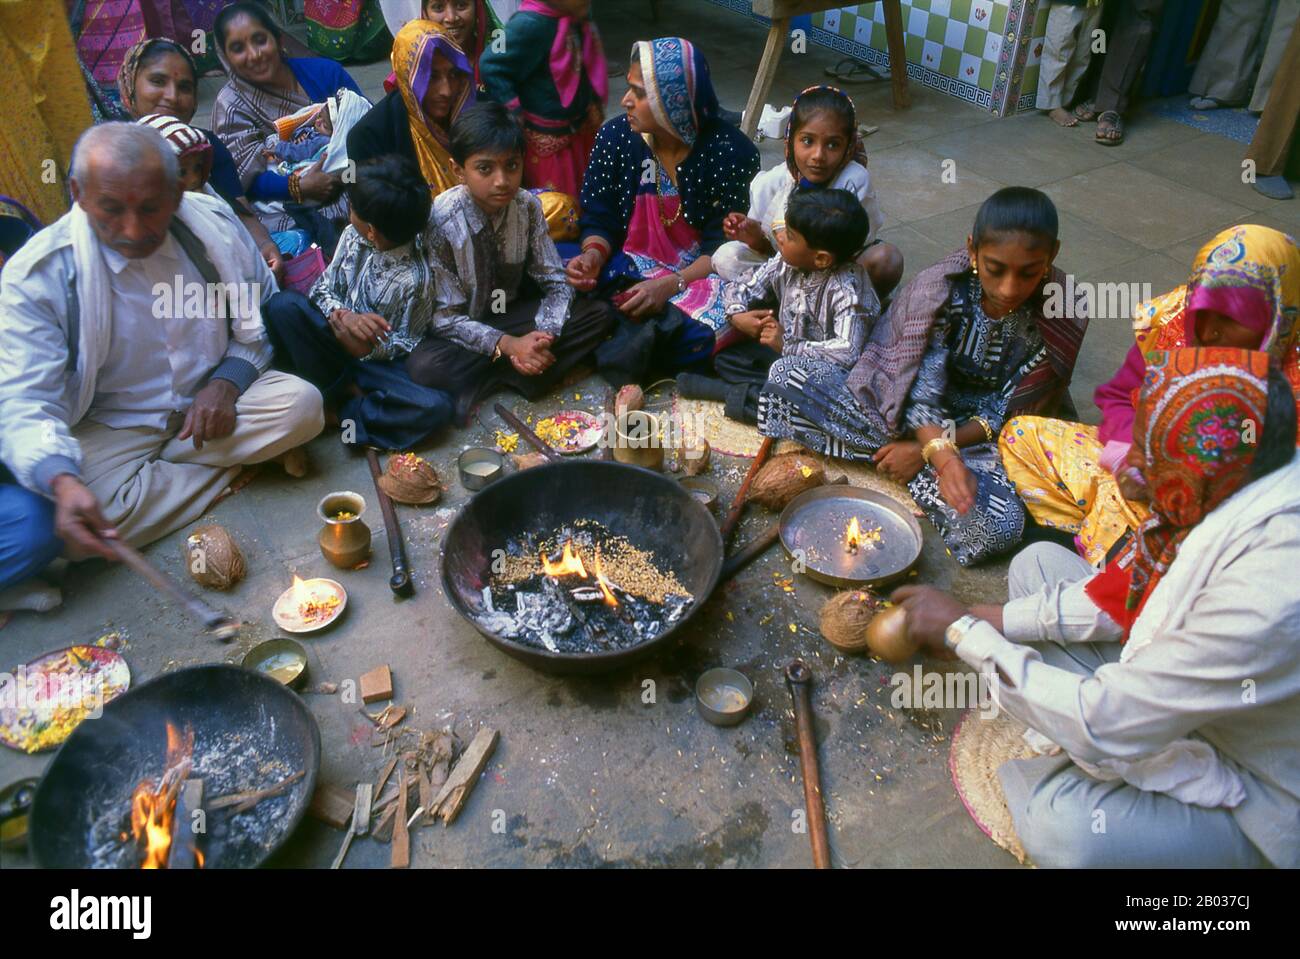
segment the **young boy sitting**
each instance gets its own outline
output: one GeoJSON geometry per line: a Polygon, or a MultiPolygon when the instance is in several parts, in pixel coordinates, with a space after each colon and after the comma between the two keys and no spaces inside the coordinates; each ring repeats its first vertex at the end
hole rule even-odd
{"type": "Polygon", "coordinates": [[[780,253],[739,280],[724,286],[724,302],[730,325],[744,337],[713,355],[715,378],[685,372],[677,377],[679,392],[685,397],[723,402],[728,417],[750,423],[757,423],[758,397],[772,364],[782,355],[817,357],[849,370],[858,359],[882,308],[866,269],[858,261],[869,234],[869,218],[860,201],[847,190],[829,189],[792,193],[786,209],[784,228],[775,231],[780,253]]]}
{"type": "Polygon", "coordinates": [[[449,139],[454,171],[461,184],[436,197],[428,233],[439,298],[430,332],[408,358],[407,368],[414,382],[446,390],[455,397],[456,423],[465,423],[475,402],[505,385],[533,400],[557,385],[561,377],[593,351],[612,329],[613,317],[608,303],[575,295],[548,229],[540,200],[521,188],[525,146],[523,131],[504,106],[485,102],[464,111],[452,126],[449,139]]]}
{"type": "Polygon", "coordinates": [[[381,156],[359,165],[349,193],[351,223],[341,236],[332,262],[311,288],[310,297],[282,290],[263,309],[278,366],[311,381],[338,412],[344,442],[393,449],[412,447],[452,419],[451,398],[443,391],[414,384],[406,371],[406,357],[429,328],[436,302],[434,274],[422,237],[432,207],[429,192],[415,165],[399,156],[381,156]]]}

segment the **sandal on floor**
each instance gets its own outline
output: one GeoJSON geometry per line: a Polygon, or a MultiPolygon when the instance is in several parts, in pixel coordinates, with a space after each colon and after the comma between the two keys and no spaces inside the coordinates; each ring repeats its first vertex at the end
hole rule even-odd
{"type": "Polygon", "coordinates": [[[1098,118],[1098,114],[1092,101],[1087,101],[1074,107],[1073,115],[1080,120],[1084,122],[1093,122],[1098,118]]]}
{"type": "Polygon", "coordinates": [[[1105,111],[1099,115],[1097,121],[1098,125],[1095,137],[1097,143],[1106,146],[1117,146],[1123,142],[1125,134],[1122,116],[1116,111],[1105,111]]]}
{"type": "Polygon", "coordinates": [[[849,57],[841,60],[833,67],[826,68],[824,72],[827,76],[842,82],[868,82],[886,79],[888,75],[879,72],[869,65],[853,58],[849,57]]]}

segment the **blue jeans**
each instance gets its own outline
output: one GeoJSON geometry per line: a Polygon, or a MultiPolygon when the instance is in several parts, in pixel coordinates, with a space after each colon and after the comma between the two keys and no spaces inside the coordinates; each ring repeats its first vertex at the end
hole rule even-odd
{"type": "Polygon", "coordinates": [[[446,391],[419,386],[407,375],[405,357],[393,361],[359,360],[347,353],[332,333],[325,318],[306,297],[291,291],[279,291],[263,307],[263,314],[278,368],[297,374],[320,389],[327,402],[336,406],[341,423],[353,422],[357,445],[401,450],[412,447],[452,421],[452,399],[446,391]],[[363,394],[355,395],[354,386],[363,394]]]}
{"type": "Polygon", "coordinates": [[[39,572],[62,551],[63,544],[54,533],[54,508],[50,501],[16,484],[8,470],[0,465],[0,515],[5,519],[0,524],[0,590],[21,582],[39,572]]]}

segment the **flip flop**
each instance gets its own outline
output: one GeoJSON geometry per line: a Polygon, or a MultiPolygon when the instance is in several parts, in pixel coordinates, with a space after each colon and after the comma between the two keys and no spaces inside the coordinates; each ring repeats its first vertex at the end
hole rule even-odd
{"type": "Polygon", "coordinates": [[[1094,105],[1091,101],[1087,101],[1074,108],[1073,113],[1075,117],[1084,122],[1092,122],[1096,120],[1098,115],[1094,105]]]}
{"type": "Polygon", "coordinates": [[[1116,146],[1122,144],[1125,136],[1122,116],[1116,111],[1105,111],[1098,116],[1098,127],[1095,139],[1097,143],[1106,146],[1116,146]],[[1113,130],[1114,136],[1107,136],[1103,134],[1113,130]]]}
{"type": "Polygon", "coordinates": [[[857,83],[874,81],[886,79],[888,74],[883,74],[869,65],[849,57],[841,60],[833,67],[826,68],[824,72],[827,76],[842,82],[857,83]]]}

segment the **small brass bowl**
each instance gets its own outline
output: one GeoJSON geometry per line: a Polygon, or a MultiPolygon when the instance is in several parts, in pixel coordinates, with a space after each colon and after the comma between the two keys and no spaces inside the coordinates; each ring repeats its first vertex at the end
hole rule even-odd
{"type": "Polygon", "coordinates": [[[301,684],[307,672],[307,658],[305,648],[293,639],[285,638],[276,638],[262,643],[252,648],[245,656],[242,662],[243,667],[269,676],[287,687],[294,688],[301,684]]]}
{"type": "Polygon", "coordinates": [[[752,704],[754,691],[752,684],[745,675],[734,669],[720,667],[708,670],[698,678],[695,689],[698,712],[709,722],[719,726],[732,726],[741,722],[746,716],[752,704]]]}
{"type": "Polygon", "coordinates": [[[682,488],[688,491],[692,497],[698,500],[707,508],[712,508],[717,501],[719,490],[718,484],[714,480],[696,475],[695,477],[684,477],[679,481],[682,488]]]}
{"type": "Polygon", "coordinates": [[[480,490],[501,477],[504,473],[504,457],[495,450],[486,448],[470,448],[462,452],[458,458],[458,469],[460,481],[465,488],[472,491],[480,490]]]}

